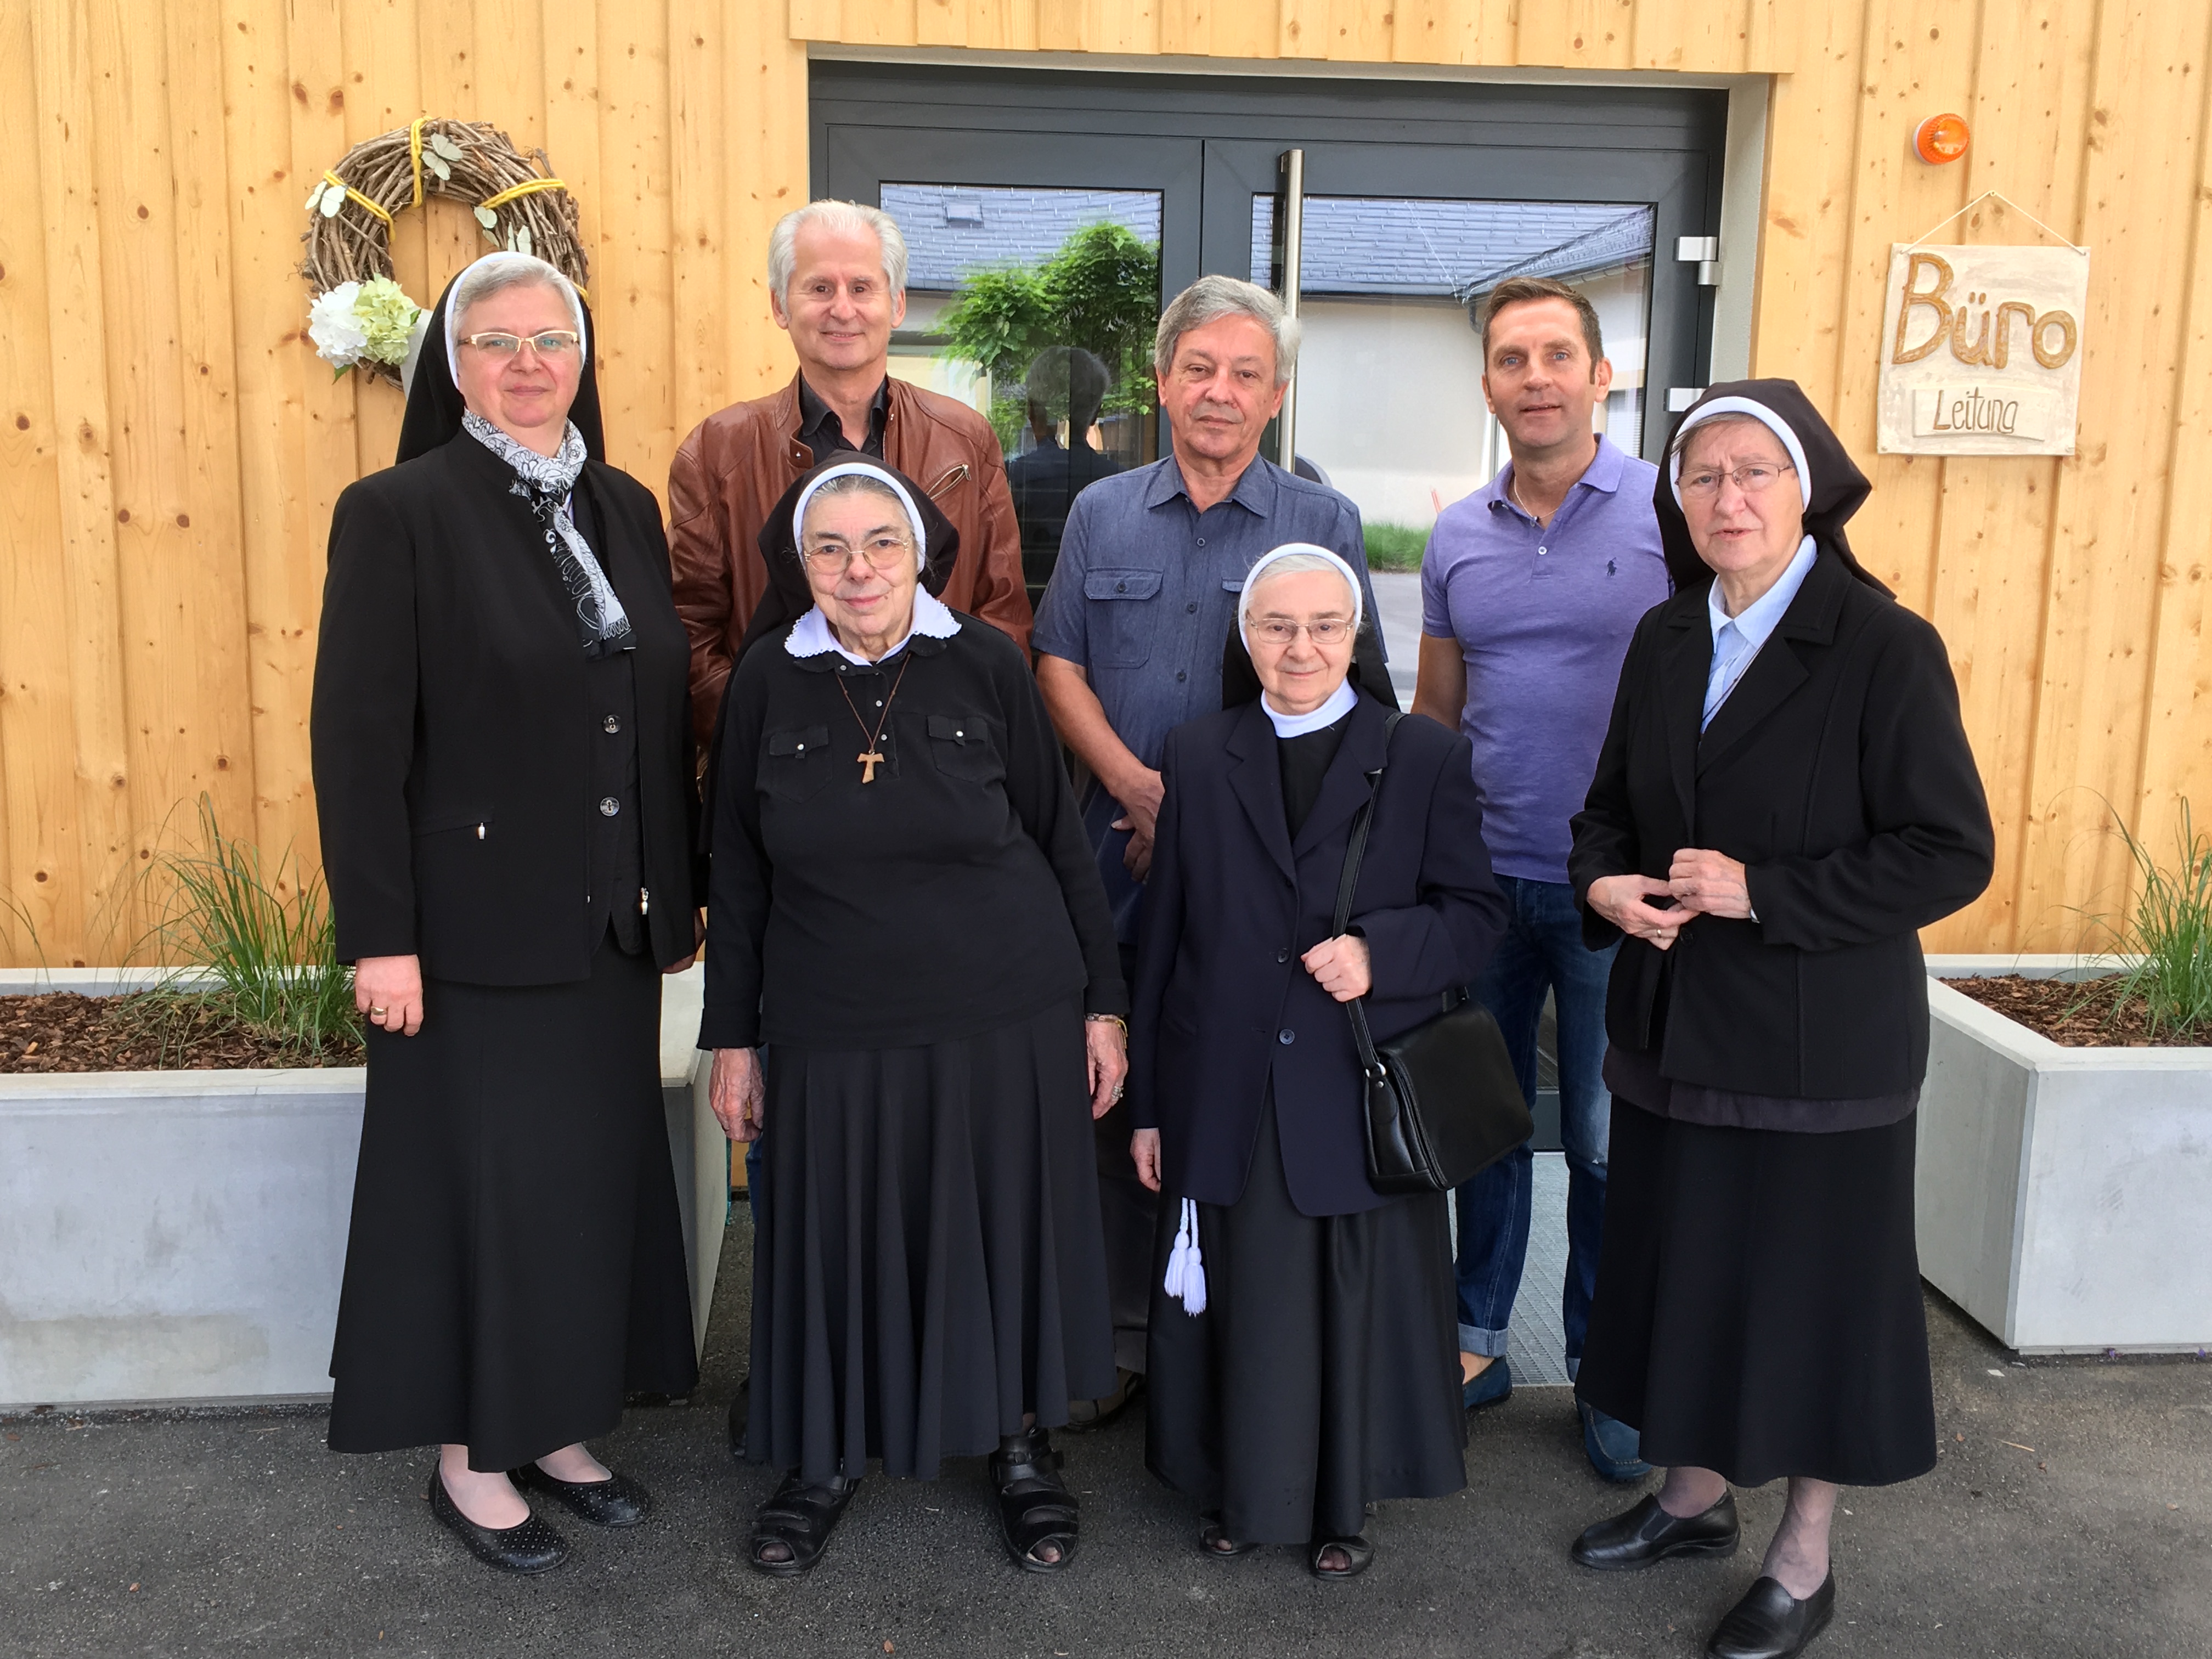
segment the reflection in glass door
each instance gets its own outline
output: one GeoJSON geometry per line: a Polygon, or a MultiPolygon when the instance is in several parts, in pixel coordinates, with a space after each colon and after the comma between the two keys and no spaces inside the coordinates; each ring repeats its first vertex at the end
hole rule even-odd
{"type": "MultiPolygon", "coordinates": [[[[1474,327],[1491,289],[1509,276],[1553,276],[1589,296],[1598,312],[1614,380],[1594,424],[1632,453],[1642,448],[1656,214],[1648,204],[1336,196],[1304,195],[1298,276],[1304,337],[1298,371],[1297,452],[1359,507],[1372,550],[1420,546],[1439,511],[1485,483],[1505,461],[1501,429],[1482,404],[1480,339],[1474,327]]],[[[1253,194],[1249,276],[1261,284],[1282,281],[1274,246],[1275,197],[1253,194]]]]}

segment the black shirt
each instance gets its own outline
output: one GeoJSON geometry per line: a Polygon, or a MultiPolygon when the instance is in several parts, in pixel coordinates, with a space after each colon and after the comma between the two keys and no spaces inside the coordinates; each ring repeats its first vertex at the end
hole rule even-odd
{"type": "Polygon", "coordinates": [[[779,635],[762,641],[738,665],[724,720],[714,811],[708,977],[700,1046],[747,1048],[764,1042],[844,1049],[916,1046],[998,1029],[1079,994],[1088,1012],[1127,1013],[1128,1004],[1104,894],[1049,724],[1022,650],[988,625],[963,616],[957,637],[918,636],[880,663],[857,666],[834,652],[796,659],[779,635]],[[883,756],[864,783],[863,750],[883,756]]]}
{"type": "Polygon", "coordinates": [[[1323,780],[1340,745],[1351,715],[1347,714],[1332,725],[1293,737],[1276,738],[1287,828],[1294,842],[1319,796],[1323,780]]]}
{"type": "Polygon", "coordinates": [[[863,444],[855,447],[849,440],[836,413],[812,390],[802,374],[798,380],[801,426],[798,437],[818,462],[837,451],[852,451],[879,459],[883,458],[883,438],[888,417],[888,376],[878,387],[871,406],[868,433],[863,444]]]}

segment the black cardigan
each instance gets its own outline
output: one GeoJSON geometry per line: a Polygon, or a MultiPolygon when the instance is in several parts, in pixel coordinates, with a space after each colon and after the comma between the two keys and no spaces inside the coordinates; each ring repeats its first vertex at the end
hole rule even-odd
{"type": "Polygon", "coordinates": [[[1738,1093],[1818,1101],[1905,1094],[1923,1081],[1929,1039],[1924,968],[1917,933],[1977,897],[1993,869],[1993,833],[1942,642],[1933,627],[1863,581],[1824,549],[1771,637],[1700,737],[1699,722],[1713,648],[1705,585],[1686,590],[1645,615],[1632,638],[1585,810],[1576,817],[1569,873],[1589,946],[1600,949],[1622,936],[1588,906],[1589,887],[1598,878],[1638,872],[1663,880],[1678,849],[1713,848],[1745,864],[1754,921],[1698,915],[1683,927],[1668,953],[1635,938],[1625,940],[1608,984],[1607,1035],[1617,1047],[1658,1052],[1664,1078],[1738,1093]]]}
{"type": "MultiPolygon", "coordinates": [[[[590,835],[599,813],[588,746],[603,716],[590,706],[576,618],[535,514],[509,489],[511,469],[465,431],[436,450],[355,483],[341,495],[333,514],[311,717],[313,775],[340,958],[416,954],[427,976],[485,984],[546,984],[585,980],[605,920],[588,908],[590,835]]],[[[606,465],[588,461],[576,487],[600,533],[594,550],[633,628],[643,883],[651,894],[649,952],[663,966],[690,954],[704,880],[693,859],[693,752],[688,711],[688,641],[671,598],[668,556],[656,499],[639,483],[606,465]]]]}
{"type": "Polygon", "coordinates": [[[1387,1201],[1366,1180],[1360,1066],[1347,1013],[1303,967],[1301,954],[1329,936],[1352,820],[1362,801],[1377,799],[1350,924],[1369,944],[1373,985],[1368,1016],[1377,1040],[1397,1035],[1439,1012],[1439,994],[1474,980],[1486,963],[1505,923],[1505,905],[1492,876],[1468,739],[1419,715],[1403,720],[1384,756],[1385,707],[1363,696],[1352,713],[1311,809],[1295,837],[1287,827],[1279,741],[1258,701],[1192,720],[1170,733],[1161,764],[1166,787],[1141,924],[1129,1091],[1133,1124],[1161,1131],[1167,1194],[1225,1206],[1243,1195],[1271,1084],[1289,1193],[1304,1214],[1357,1213],[1387,1201]]]}
{"type": "Polygon", "coordinates": [[[919,635],[880,664],[858,666],[833,652],[793,659],[780,631],[745,653],[732,679],[718,737],[706,1000],[699,1046],[713,1049],[778,1043],[841,1049],[918,1046],[998,1029],[1081,994],[1086,1012],[1125,1014],[1128,1004],[1102,884],[1025,653],[991,626],[959,615],[960,633],[945,640],[919,635]],[[872,782],[855,757],[867,746],[857,709],[872,728],[887,715],[872,782]]]}

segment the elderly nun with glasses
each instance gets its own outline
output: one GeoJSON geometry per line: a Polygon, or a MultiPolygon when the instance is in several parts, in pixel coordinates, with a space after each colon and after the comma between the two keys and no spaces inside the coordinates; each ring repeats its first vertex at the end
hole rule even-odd
{"type": "Polygon", "coordinates": [[[756,612],[722,705],[712,778],[711,943],[701,1047],[714,1050],[711,1102],[733,1139],[761,1140],[773,1202],[756,1243],[747,1455],[782,1474],[757,1516],[748,1559],[766,1574],[795,1577],[814,1566],[872,1458],[888,1476],[934,1479],[945,1458],[986,1455],[1007,1550],[1024,1571],[1062,1571],[1078,1546],[1078,1510],[1046,1431],[1067,1421],[1068,1401],[1105,1395],[1115,1376],[1090,1124],[1121,1095],[1127,1002],[1106,902],[1048,720],[1021,647],[938,599],[958,552],[954,528],[912,482],[890,467],[849,454],[812,469],[786,492],[760,536],[774,592],[756,612]]]}
{"type": "Polygon", "coordinates": [[[1731,1487],[1787,1480],[1787,1502],[1756,1579],[1709,1639],[1716,1659],[1779,1659],[1800,1652],[1834,1617],[1829,1533],[1840,1486],[1896,1483],[1928,1472],[1936,1459],[1929,1364],[1914,1234],[1915,1115],[1930,1036],[1918,932],[1973,900],[1990,879],[1994,836],[1942,640],[1856,562],[1844,531],[1870,484],[1795,382],[1764,379],[1711,386],[1682,418],[1654,501],[1676,596],[1646,614],[1632,641],[1585,810],[1575,818],[1570,871],[1593,948],[1624,939],[1609,979],[1604,1077],[1613,1099],[1603,1243],[1577,1392],[1589,1405],[1641,1431],[1644,1455],[1668,1470],[1658,1492],[1581,1534],[1573,1559],[1596,1571],[1643,1570],[1669,1557],[1730,1556],[1740,1543],[1731,1487]]]}
{"type": "Polygon", "coordinates": [[[1466,1485],[1455,1285],[1443,1194],[1384,1195],[1368,1180],[1362,1066],[1346,1003],[1364,996],[1374,1038],[1382,1042],[1437,1015],[1442,998],[1480,974],[1506,916],[1480,831],[1480,807],[1465,737],[1357,691],[1350,672],[1363,610],[1359,580],[1341,557],[1313,544],[1289,544],[1263,556],[1247,575],[1223,682],[1228,707],[1174,729],[1163,752],[1164,788],[1139,948],[1131,1099],[1139,1177],[1164,1197],[1149,1340],[1149,1464],[1199,1504],[1199,1552],[1225,1559],[1267,1543],[1298,1545],[1317,1578],[1348,1579],[1372,1561],[1366,1506],[1379,1499],[1443,1496],[1466,1485]],[[1371,800],[1373,816],[1346,927],[1334,921],[1354,819],[1371,800]]]}
{"type": "Polygon", "coordinates": [[[586,316],[575,288],[550,264],[499,252],[471,264],[438,304],[411,377],[398,465],[347,488],[333,514],[312,713],[313,764],[340,959],[355,964],[356,1000],[367,1020],[368,1095],[334,1350],[330,1445],[357,1453],[441,1444],[431,1512],[488,1565],[526,1574],[558,1565],[568,1547],[525,1500],[527,1490],[595,1526],[635,1525],[650,1509],[646,1492],[603,1466],[582,1443],[617,1428],[627,1390],[682,1394],[696,1380],[693,1328],[658,1066],[660,975],[688,966],[699,942],[686,638],[672,602],[668,556],[654,496],[605,462],[586,316]]]}

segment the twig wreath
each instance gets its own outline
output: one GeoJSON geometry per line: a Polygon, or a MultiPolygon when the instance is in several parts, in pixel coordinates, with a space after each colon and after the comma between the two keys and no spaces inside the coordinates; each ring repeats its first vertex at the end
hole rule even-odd
{"type": "Polygon", "coordinates": [[[394,279],[389,239],[396,215],[437,195],[467,204],[492,246],[536,256],[555,265],[583,290],[589,278],[577,204],[541,149],[520,152],[506,134],[486,124],[427,117],[359,143],[316,183],[306,205],[310,216],[302,272],[314,289],[308,331],[319,354],[342,376],[357,366],[396,384],[428,321],[429,313],[405,294],[394,279]]]}

